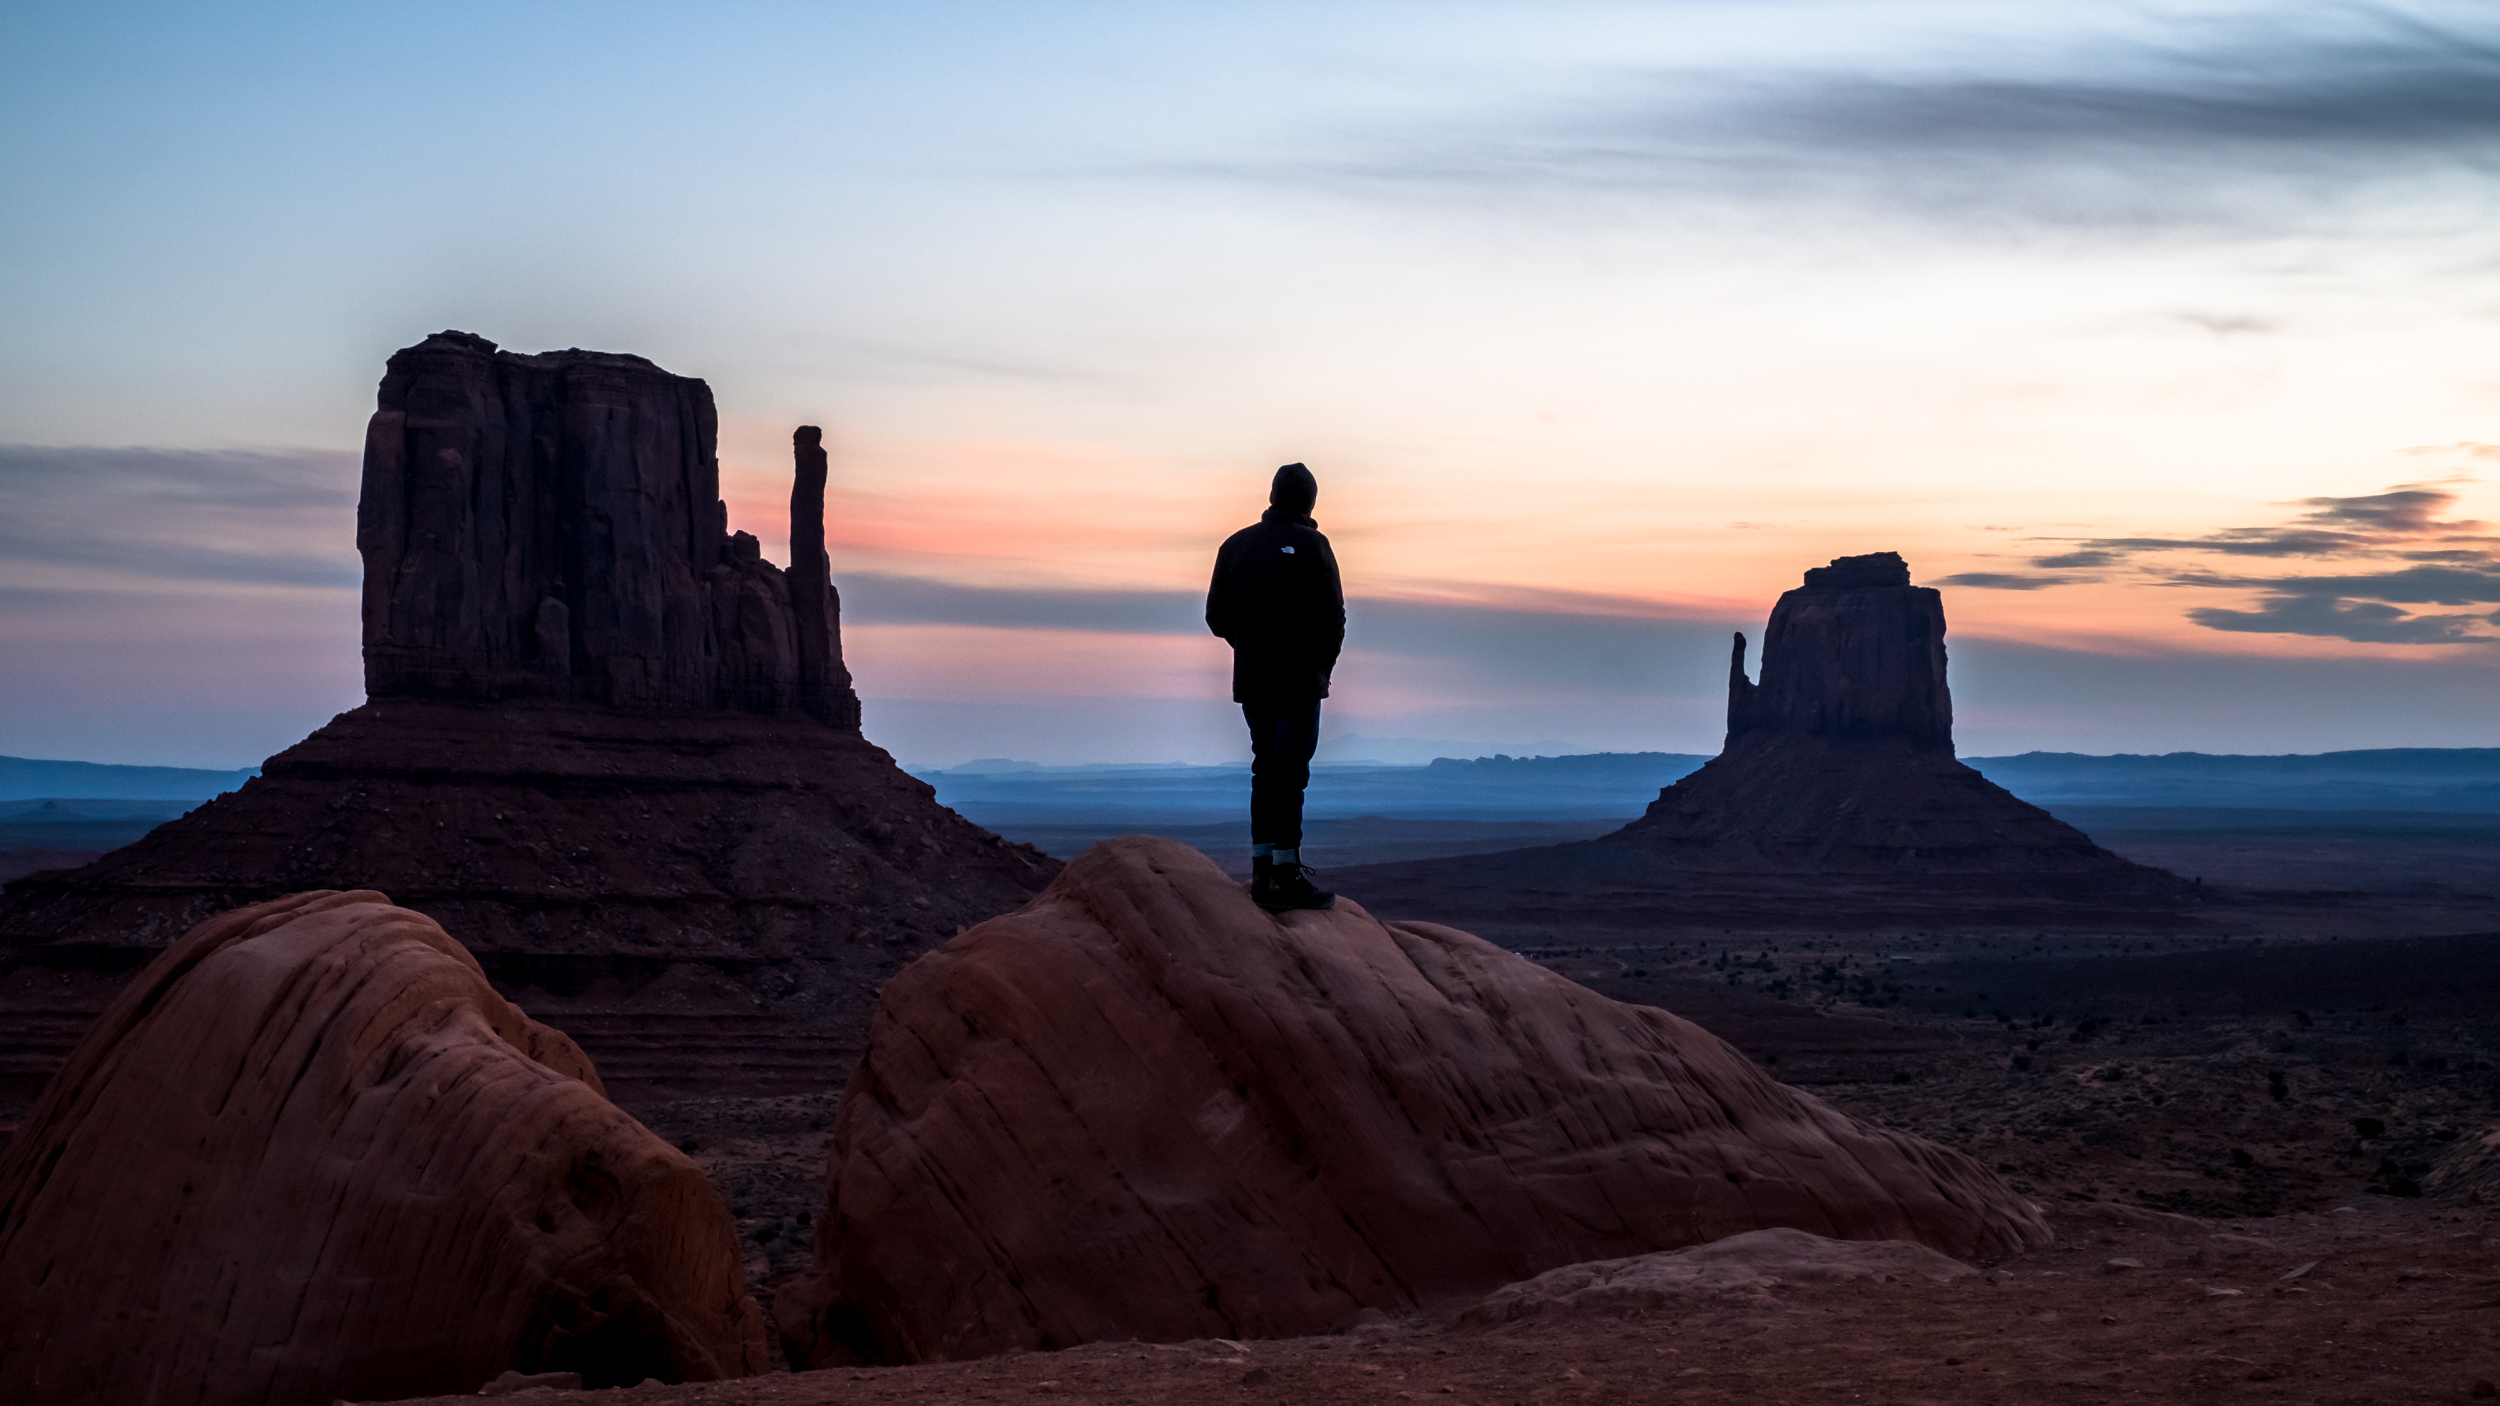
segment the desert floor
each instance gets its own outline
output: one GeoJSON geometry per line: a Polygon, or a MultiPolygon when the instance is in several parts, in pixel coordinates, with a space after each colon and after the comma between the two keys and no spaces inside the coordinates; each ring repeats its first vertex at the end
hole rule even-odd
{"type": "Polygon", "coordinates": [[[1624,1317],[1531,1320],[1473,1328],[1425,1315],[1374,1323],[1340,1336],[1251,1342],[1117,1343],[914,1367],[839,1369],[728,1382],[560,1395],[677,1403],[991,1402],[1033,1398],[1079,1402],[1690,1402],[1694,1403],[2151,1401],[2285,1403],[2401,1403],[2475,1399],[2500,1375],[2500,1245],[2484,1209],[2378,1196],[2330,1211],[2215,1223],[2092,1202],[2057,1206],[2055,1247],[1990,1263],[1971,1279],[1778,1287],[1657,1305],[1624,1317]]]}
{"type": "MultiPolygon", "coordinates": [[[[1859,1401],[2213,1400],[2363,1402],[2463,1399],[2500,1375],[2500,1240],[2485,1198],[2500,1200],[2500,998],[2500,933],[2353,937],[2302,934],[1724,934],[1495,933],[1531,958],[1610,995],[1678,1011],[1727,1038],[1782,1076],[1850,1112],[1977,1155],[2051,1210],[2057,1246],[1993,1264],[1979,1282],[1780,1287],[1736,1300],[1676,1303],[1639,1316],[1470,1328],[1427,1314],[1338,1337],[1243,1344],[1103,1345],[981,1362],[811,1373],[702,1388],[644,1388],[636,1398],[766,1403],[865,1400],[982,1401],[1041,1394],[1078,1400],[1859,1401]]],[[[680,1099],[636,1110],[705,1165],[732,1202],[765,1293],[805,1262],[837,1095],[680,1099]]]]}
{"type": "MultiPolygon", "coordinates": [[[[995,1401],[1033,1395],[1084,1401],[2027,1401],[2116,1399],[2362,1403],[2470,1399],[2500,1364],[2500,1112],[2500,845],[2469,827],[2408,837],[2224,831],[2107,832],[2105,843],[2244,895],[2182,932],[1573,930],[1480,925],[1482,935],[1608,995],[1684,1014],[1836,1107],[1976,1155],[2049,1209],[2058,1243],[1949,1284],[1799,1285],[1656,1306],[1640,1315],[1462,1327],[1449,1306],[1334,1337],[1246,1343],[1105,1344],[962,1363],[773,1375],[738,1383],[639,1388],[635,1400],[712,1402],[995,1401]]],[[[763,1298],[806,1264],[844,1069],[827,1062],[821,1082],[685,1096],[651,1083],[619,1085],[619,1101],[704,1166],[733,1209],[763,1298]]],[[[62,1001],[25,983],[110,982],[102,975],[17,972],[0,994],[62,1001]]]]}

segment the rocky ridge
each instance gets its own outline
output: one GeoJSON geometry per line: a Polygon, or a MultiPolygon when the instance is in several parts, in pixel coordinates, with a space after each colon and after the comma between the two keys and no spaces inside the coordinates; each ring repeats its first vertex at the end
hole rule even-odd
{"type": "Polygon", "coordinates": [[[1367,1310],[1408,1312],[1568,1264],[1685,1246],[1775,1225],[1852,1239],[1908,1239],[1957,1256],[2015,1250],[2045,1234],[2034,1209],[1983,1167],[1939,1146],[1852,1120],[1770,1077],[1715,1037],[1663,1010],[1617,1004],[1467,934],[1428,924],[1378,921],[1348,900],[1331,912],[1270,917],[1196,850],[1141,836],[1095,846],[1028,907],[984,924],[915,963],[885,987],[867,1051],[838,1111],[813,1276],[778,1293],[775,1315],[792,1362],[929,1361],[1116,1338],[1273,1337],[1343,1328],[1367,1310]]]}

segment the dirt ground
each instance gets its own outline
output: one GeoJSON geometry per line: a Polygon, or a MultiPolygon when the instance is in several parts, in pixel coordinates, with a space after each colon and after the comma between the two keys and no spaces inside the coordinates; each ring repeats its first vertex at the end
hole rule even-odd
{"type": "Polygon", "coordinates": [[[1661,1304],[1620,1317],[1536,1318],[1489,1328],[1458,1326],[1446,1315],[1382,1321],[1341,1336],[1251,1342],[1109,1343],[959,1363],[810,1372],[723,1383],[584,1393],[531,1393],[531,1399],[790,1406],[860,1402],[968,1403],[1044,1398],[1079,1403],[1236,1402],[1675,1403],[2152,1401],[2369,1404],[2472,1400],[2500,1376],[2500,1246],[2489,1211],[2379,1197],[2324,1212],[2218,1224],[2103,1205],[2073,1204],[2055,1210],[2056,1246],[1982,1265],[1986,1274],[1955,1281],[1800,1285],[1661,1304]]]}

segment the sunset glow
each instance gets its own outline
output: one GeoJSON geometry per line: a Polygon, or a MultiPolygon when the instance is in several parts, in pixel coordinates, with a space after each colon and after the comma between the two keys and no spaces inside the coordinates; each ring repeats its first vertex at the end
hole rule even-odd
{"type": "Polygon", "coordinates": [[[2485,246],[2499,203],[2494,16],[2478,6],[1887,4],[1365,5],[1212,16],[1188,7],[935,5],[904,14],[763,5],[705,18],[625,5],[590,29],[561,6],[482,10],[379,43],[379,17],[254,7],[215,22],[173,8],[19,15],[5,34],[5,174],[22,201],[0,274],[1,752],[243,765],[358,700],[352,511],[363,418],[388,353],[451,326],[521,349],[631,350],[714,388],[730,520],[784,557],[791,427],[822,424],[834,462],[828,537],[870,731],[911,761],[1231,756],[1221,652],[1193,617],[1216,541],[1254,517],[1275,464],[1307,461],[1356,608],[1330,731],[1683,751],[1713,748],[1729,630],[1753,631],[1806,566],[1891,549],[1947,594],[1965,748],[2165,751],[2492,744],[2500,702],[2500,283],[2485,246]]]}

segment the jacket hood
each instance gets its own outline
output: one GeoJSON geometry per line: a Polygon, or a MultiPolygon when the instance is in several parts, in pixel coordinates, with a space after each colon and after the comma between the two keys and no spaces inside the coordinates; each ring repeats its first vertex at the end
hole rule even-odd
{"type": "Polygon", "coordinates": [[[1272,506],[1300,516],[1309,516],[1315,504],[1317,489],[1315,476],[1304,464],[1297,462],[1284,465],[1277,470],[1271,486],[1270,501],[1272,506]]]}

